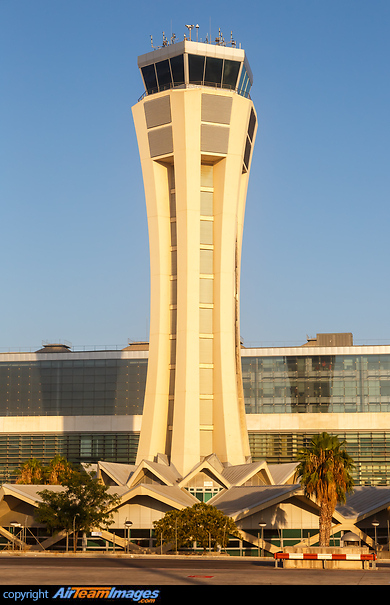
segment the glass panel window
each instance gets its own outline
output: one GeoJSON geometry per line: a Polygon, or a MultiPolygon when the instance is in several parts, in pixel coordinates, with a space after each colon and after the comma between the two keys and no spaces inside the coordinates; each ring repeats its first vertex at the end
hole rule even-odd
{"type": "Polygon", "coordinates": [[[143,67],[142,69],[141,69],[145,84],[146,89],[149,95],[158,91],[154,64],[143,67]]]}
{"type": "Polygon", "coordinates": [[[388,370],[390,370],[390,356],[388,355],[381,355],[380,358],[380,367],[381,371],[388,370]]]}
{"type": "Polygon", "coordinates": [[[356,381],[350,380],[346,380],[345,383],[345,396],[349,398],[354,397],[356,397],[357,391],[357,386],[356,381]]]}
{"type": "Polygon", "coordinates": [[[367,359],[367,364],[368,370],[371,370],[378,371],[380,367],[380,356],[376,355],[369,355],[367,359]]]}
{"type": "Polygon", "coordinates": [[[252,108],[249,122],[248,129],[248,134],[250,138],[251,141],[253,141],[253,137],[254,131],[256,124],[256,117],[253,108],[252,108]]]}
{"type": "Polygon", "coordinates": [[[177,250],[172,250],[171,253],[171,275],[173,276],[177,275],[177,250]]]}
{"type": "Polygon", "coordinates": [[[213,279],[209,279],[201,278],[200,281],[200,303],[211,304],[213,303],[213,279]]]}
{"type": "Polygon", "coordinates": [[[170,340],[170,363],[171,365],[175,365],[176,361],[176,338],[175,340],[174,338],[170,340]]]}
{"type": "Polygon", "coordinates": [[[209,338],[200,338],[199,343],[199,362],[202,364],[209,364],[213,363],[213,339],[209,338]]]}
{"type": "Polygon", "coordinates": [[[223,80],[222,87],[225,88],[234,89],[236,86],[238,74],[240,66],[240,62],[229,60],[224,60],[223,76],[223,80]]]}
{"type": "Polygon", "coordinates": [[[239,88],[238,92],[241,94],[243,90],[245,83],[246,85],[247,74],[245,69],[243,65],[243,67],[241,73],[239,84],[239,88]]]}
{"type": "Polygon", "coordinates": [[[213,192],[208,192],[202,191],[201,193],[200,208],[200,214],[204,216],[213,216],[213,192]]]}
{"type": "Polygon", "coordinates": [[[213,309],[199,308],[199,332],[202,334],[211,334],[213,327],[213,309]]]}
{"type": "Polygon", "coordinates": [[[213,223],[214,222],[210,221],[201,220],[200,223],[200,242],[201,244],[212,245],[213,243],[213,223]]]}
{"type": "Polygon", "coordinates": [[[380,381],[378,380],[369,380],[368,383],[368,393],[370,398],[380,397],[380,381]]]}
{"type": "Polygon", "coordinates": [[[184,64],[183,55],[170,58],[170,62],[173,79],[175,85],[180,85],[184,83],[184,64]]]}
{"type": "Polygon", "coordinates": [[[200,250],[200,273],[203,274],[212,274],[213,272],[213,250],[200,250]]]}
{"type": "Polygon", "coordinates": [[[161,89],[170,87],[172,82],[170,68],[168,59],[160,62],[156,63],[156,68],[159,87],[161,89]]]}
{"type": "Polygon", "coordinates": [[[170,309],[170,334],[176,334],[177,318],[177,309],[170,309]]]}
{"type": "Polygon", "coordinates": [[[172,279],[170,283],[171,287],[170,302],[172,305],[176,305],[177,303],[177,279],[172,279]]]}
{"type": "Polygon", "coordinates": [[[346,372],[355,371],[356,367],[357,358],[355,357],[344,357],[344,369],[346,372]]]}
{"type": "Polygon", "coordinates": [[[381,380],[380,384],[380,388],[381,396],[388,397],[390,396],[390,381],[388,380],[381,380]]]}
{"type": "Polygon", "coordinates": [[[209,369],[199,368],[200,390],[200,394],[204,395],[213,394],[213,370],[209,369]]]}
{"type": "Polygon", "coordinates": [[[205,57],[197,55],[192,55],[188,55],[189,65],[189,81],[192,83],[203,84],[204,67],[205,57]]]}
{"type": "Polygon", "coordinates": [[[87,458],[91,457],[92,453],[92,439],[91,435],[82,435],[80,439],[80,457],[83,458],[87,457],[87,458]]]}
{"type": "Polygon", "coordinates": [[[238,90],[239,94],[248,98],[251,85],[250,80],[246,71],[244,67],[242,69],[239,86],[238,85],[238,90]]]}
{"type": "Polygon", "coordinates": [[[169,396],[173,396],[175,391],[175,369],[170,369],[169,375],[170,373],[169,380],[169,396]]]}
{"type": "Polygon", "coordinates": [[[201,167],[201,187],[205,187],[212,188],[213,186],[213,167],[212,165],[202,164],[201,167]]]}
{"type": "Polygon", "coordinates": [[[251,144],[249,138],[247,137],[244,155],[244,163],[247,168],[249,167],[249,162],[251,150],[251,144]]]}
{"type": "Polygon", "coordinates": [[[171,218],[175,218],[176,216],[176,205],[175,194],[173,191],[170,195],[170,214],[171,218]]]}
{"type": "Polygon", "coordinates": [[[170,224],[171,230],[171,245],[172,247],[176,247],[177,245],[176,226],[176,221],[172,221],[170,224]]]}
{"type": "Polygon", "coordinates": [[[222,74],[223,60],[221,59],[210,57],[206,57],[205,81],[204,81],[205,85],[221,85],[222,74]]]}

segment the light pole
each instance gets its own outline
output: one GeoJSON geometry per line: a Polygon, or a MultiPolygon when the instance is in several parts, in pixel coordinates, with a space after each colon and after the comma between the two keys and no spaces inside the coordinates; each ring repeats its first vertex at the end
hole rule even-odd
{"type": "Polygon", "coordinates": [[[130,520],[126,520],[124,524],[125,528],[127,531],[127,537],[126,548],[126,552],[129,553],[130,534],[130,531],[131,527],[133,524],[130,520]]]}
{"type": "MultiPolygon", "coordinates": [[[[375,556],[377,553],[377,527],[379,526],[379,522],[375,519],[372,521],[372,525],[374,526],[374,548],[375,556]]],[[[373,564],[373,568],[376,568],[376,561],[374,560],[373,564]]]]}
{"type": "Polygon", "coordinates": [[[375,554],[377,551],[377,527],[379,526],[379,522],[378,521],[374,519],[374,521],[372,521],[372,525],[374,526],[374,534],[375,550],[375,554]]]}
{"type": "MultiPolygon", "coordinates": [[[[264,537],[264,528],[266,525],[267,524],[263,522],[259,522],[259,524],[258,524],[261,529],[261,537],[262,543],[263,545],[264,537]]],[[[260,556],[260,540],[259,543],[259,550],[258,548],[259,554],[259,558],[260,556]]],[[[263,555],[264,553],[264,547],[263,549],[263,555]]]]}

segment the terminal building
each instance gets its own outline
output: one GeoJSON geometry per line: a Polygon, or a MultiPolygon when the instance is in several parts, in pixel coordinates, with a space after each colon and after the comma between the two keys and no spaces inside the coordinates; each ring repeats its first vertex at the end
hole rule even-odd
{"type": "MultiPolygon", "coordinates": [[[[125,519],[132,519],[132,540],[143,547],[154,546],[152,520],[171,508],[182,508],[200,500],[211,503],[235,519],[242,532],[243,540],[231,540],[228,551],[232,555],[272,553],[287,545],[315,543],[318,532],[318,509],[304,497],[299,485],[293,484],[297,450],[308,444],[312,435],[325,430],[346,440],[348,453],[354,458],[355,491],[335,513],[332,544],[343,545],[343,537],[353,533],[365,544],[375,548],[373,520],[380,523],[375,535],[382,548],[388,549],[390,492],[390,434],[389,425],[390,346],[353,346],[351,334],[320,334],[299,347],[242,349],[241,354],[247,428],[252,462],[242,465],[224,465],[215,455],[206,456],[184,477],[162,456],[136,464],[148,364],[148,343],[134,343],[121,350],[78,352],[64,345],[46,345],[34,353],[4,353],[0,355],[0,494],[0,547],[14,536],[11,522],[29,520],[29,546],[36,548],[38,539],[43,548],[61,548],[34,523],[34,510],[39,500],[37,493],[43,486],[15,484],[19,464],[33,456],[47,464],[58,453],[73,462],[96,464],[101,478],[114,491],[121,494],[123,501],[114,526],[90,547],[125,548],[125,519]],[[259,522],[265,524],[260,538],[259,522]]],[[[13,548],[23,547],[22,543],[14,540],[13,548]]]]}
{"type": "Polygon", "coordinates": [[[66,344],[47,343],[35,352],[0,353],[0,540],[25,548],[25,539],[17,538],[11,527],[28,527],[34,547],[48,548],[63,538],[45,536],[34,515],[42,486],[16,484],[17,470],[28,458],[37,458],[46,464],[58,453],[74,463],[95,464],[99,478],[122,498],[115,512],[113,530],[99,533],[106,543],[123,549],[125,521],[132,520],[132,536],[149,548],[153,545],[153,523],[169,509],[187,507],[200,500],[213,504],[235,519],[243,537],[231,546],[237,555],[262,550],[272,553],[283,545],[318,542],[318,508],[295,482],[296,454],[317,433],[326,431],[345,440],[354,464],[355,494],[334,515],[333,540],[340,542],[348,531],[373,547],[372,520],[377,518],[384,542],[389,543],[390,464],[390,346],[354,346],[351,334],[320,334],[295,348],[246,348],[241,344],[239,318],[241,251],[247,187],[258,120],[250,95],[253,78],[245,52],[232,40],[226,45],[220,34],[214,44],[191,41],[192,26],[188,26],[190,40],[168,43],[137,59],[145,91],[132,109],[142,167],[148,220],[151,272],[150,343],[132,343],[119,350],[76,351],[66,344]]]}
{"type": "MultiPolygon", "coordinates": [[[[294,462],[298,450],[307,444],[313,434],[324,431],[337,435],[347,443],[347,451],[355,461],[354,478],[356,485],[390,485],[390,345],[353,346],[351,334],[320,334],[302,346],[279,348],[241,348],[241,356],[246,422],[252,461],[264,460],[271,464],[294,462]]],[[[46,345],[34,353],[0,353],[0,483],[15,481],[17,468],[28,458],[37,457],[46,463],[58,453],[75,462],[93,462],[102,461],[131,464],[136,462],[142,420],[149,352],[147,343],[134,343],[121,350],[77,352],[64,345],[46,345]]]]}

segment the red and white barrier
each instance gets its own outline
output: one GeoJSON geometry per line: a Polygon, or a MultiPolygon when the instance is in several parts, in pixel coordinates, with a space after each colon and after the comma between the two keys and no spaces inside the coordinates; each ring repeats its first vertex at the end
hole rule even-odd
{"type": "Polygon", "coordinates": [[[356,561],[374,561],[377,557],[375,553],[368,553],[364,554],[354,553],[339,554],[327,553],[287,553],[279,552],[274,554],[274,559],[286,560],[290,559],[291,560],[326,560],[341,561],[345,560],[356,561]]]}

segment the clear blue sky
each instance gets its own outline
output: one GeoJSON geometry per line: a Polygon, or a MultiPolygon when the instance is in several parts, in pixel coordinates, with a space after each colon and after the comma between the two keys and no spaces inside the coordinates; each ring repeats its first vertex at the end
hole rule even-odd
{"type": "Polygon", "coordinates": [[[299,344],[318,332],[353,331],[356,342],[390,343],[389,307],[390,129],[390,0],[261,0],[204,2],[104,0],[0,0],[0,231],[1,279],[0,349],[39,348],[43,341],[70,341],[74,346],[123,344],[148,337],[149,307],[149,258],[146,213],[140,164],[130,108],[143,92],[136,56],[150,51],[150,34],[156,46],[162,42],[162,32],[183,38],[186,23],[200,24],[200,38],[210,32],[215,39],[219,26],[227,39],[232,35],[246,50],[255,79],[251,94],[258,113],[259,124],[246,207],[241,282],[241,332],[245,345],[299,344]]]}

